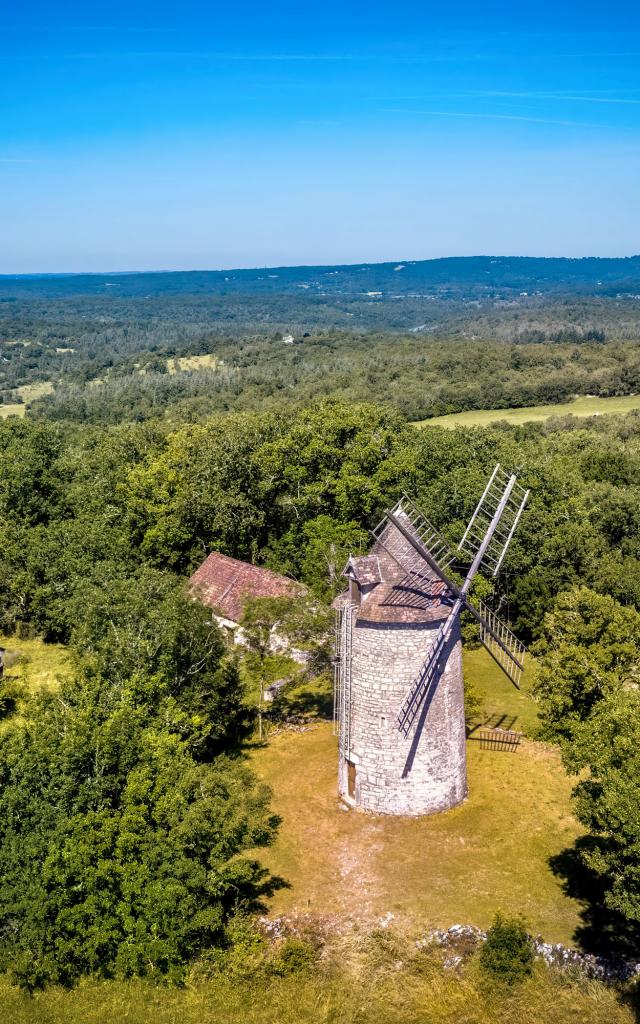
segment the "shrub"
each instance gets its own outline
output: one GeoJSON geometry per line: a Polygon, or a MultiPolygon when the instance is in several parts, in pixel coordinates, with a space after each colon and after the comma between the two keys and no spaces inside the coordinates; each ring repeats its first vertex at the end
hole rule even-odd
{"type": "Polygon", "coordinates": [[[300,972],[309,971],[316,964],[318,957],[317,951],[311,943],[297,938],[290,938],[285,941],[272,961],[271,966],[272,973],[278,976],[283,976],[300,972]]]}
{"type": "Polygon", "coordinates": [[[494,980],[499,980],[510,985],[520,981],[532,973],[534,954],[533,944],[522,919],[518,917],[506,917],[498,912],[487,934],[487,938],[480,952],[479,960],[481,971],[494,980]]]}

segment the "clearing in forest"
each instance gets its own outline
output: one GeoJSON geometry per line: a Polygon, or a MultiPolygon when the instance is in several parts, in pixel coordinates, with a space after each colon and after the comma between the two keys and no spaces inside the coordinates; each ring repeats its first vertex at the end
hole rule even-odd
{"type": "Polygon", "coordinates": [[[0,405],[0,418],[6,418],[10,416],[24,417],[25,413],[28,408],[30,403],[53,392],[54,386],[52,382],[48,381],[25,385],[16,388],[11,392],[20,398],[20,402],[12,402],[0,405]]]}
{"type": "MultiPolygon", "coordinates": [[[[346,810],[337,796],[337,741],[328,722],[322,721],[305,732],[281,731],[253,755],[255,770],[273,788],[273,807],[283,820],[275,846],[259,853],[261,861],[290,884],[274,897],[270,914],[307,912],[336,915],[343,920],[367,925],[391,915],[398,926],[446,927],[458,922],[487,927],[497,910],[524,914],[531,929],[551,941],[570,941],[579,920],[579,905],[563,893],[561,880],[554,875],[548,859],[572,844],[580,829],[571,811],[571,780],[565,775],[556,749],[526,738],[516,753],[484,749],[472,733],[467,743],[469,796],[463,804],[446,813],[415,819],[386,817],[346,810]]],[[[477,720],[504,718],[504,725],[530,734],[535,728],[535,707],[526,693],[515,691],[483,650],[465,653],[465,671],[481,701],[477,720]]]]}
{"type": "MultiPolygon", "coordinates": [[[[579,920],[580,906],[562,892],[562,881],[552,872],[548,859],[572,844],[580,829],[572,814],[570,795],[572,783],[565,773],[556,750],[526,737],[516,753],[484,749],[473,733],[467,742],[469,797],[461,806],[439,815],[415,819],[384,817],[345,810],[337,795],[337,743],[328,720],[312,720],[307,731],[281,731],[251,753],[254,769],[273,789],[273,808],[283,819],[274,847],[255,851],[261,862],[289,884],[278,892],[269,906],[269,914],[291,913],[334,914],[346,923],[369,925],[391,914],[398,926],[431,928],[466,922],[486,927],[498,907],[508,913],[524,912],[531,929],[551,941],[570,941],[579,920]]],[[[464,651],[465,675],[480,703],[473,722],[491,721],[532,736],[537,725],[536,709],[528,694],[511,686],[484,649],[464,651]]],[[[12,637],[0,642],[22,657],[7,668],[7,675],[34,688],[56,686],[69,661],[63,646],[12,637]]]]}
{"type": "Polygon", "coordinates": [[[528,422],[545,420],[551,417],[571,415],[578,417],[585,417],[609,414],[621,414],[640,409],[640,395],[604,398],[595,396],[583,396],[566,403],[517,408],[513,407],[503,409],[485,410],[473,410],[441,416],[415,422],[415,426],[422,427],[429,426],[453,427],[486,426],[499,421],[505,421],[511,424],[518,425],[528,422]]]}

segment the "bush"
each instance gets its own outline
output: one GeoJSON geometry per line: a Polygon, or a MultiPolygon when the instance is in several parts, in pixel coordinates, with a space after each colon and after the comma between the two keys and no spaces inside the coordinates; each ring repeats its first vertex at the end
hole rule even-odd
{"type": "Polygon", "coordinates": [[[479,961],[481,970],[494,981],[498,980],[510,985],[521,981],[532,973],[534,957],[533,941],[527,932],[523,919],[516,917],[510,918],[497,913],[492,925],[487,934],[487,938],[480,952],[479,961]]]}
{"type": "Polygon", "coordinates": [[[315,966],[318,958],[318,952],[311,943],[297,938],[290,938],[285,941],[272,961],[271,966],[272,973],[278,976],[283,976],[300,972],[308,971],[315,966]]]}

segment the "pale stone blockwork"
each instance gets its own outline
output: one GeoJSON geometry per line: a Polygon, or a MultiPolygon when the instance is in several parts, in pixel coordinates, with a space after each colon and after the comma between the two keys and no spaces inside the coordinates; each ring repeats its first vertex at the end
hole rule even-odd
{"type": "Polygon", "coordinates": [[[347,760],[341,755],[339,767],[339,790],[344,799],[353,806],[374,812],[410,816],[429,814],[451,808],[463,800],[467,794],[463,681],[459,624],[455,624],[446,649],[443,653],[436,684],[423,703],[409,736],[405,737],[398,727],[398,713],[425,660],[446,609],[430,621],[416,622],[375,622],[359,619],[354,623],[350,711],[350,773],[347,760]]]}

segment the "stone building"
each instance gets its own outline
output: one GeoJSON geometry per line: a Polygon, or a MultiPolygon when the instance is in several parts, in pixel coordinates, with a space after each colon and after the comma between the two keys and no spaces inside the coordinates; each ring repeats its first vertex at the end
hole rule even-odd
{"type": "Polygon", "coordinates": [[[398,725],[399,712],[423,666],[440,627],[451,611],[453,600],[445,584],[427,569],[407,540],[394,525],[388,522],[367,556],[350,558],[344,573],[350,588],[333,603],[337,611],[337,667],[336,710],[339,723],[339,792],[348,805],[372,812],[399,815],[424,815],[451,808],[463,800],[467,794],[463,680],[460,629],[457,617],[438,666],[438,682],[427,694],[407,736],[398,725]],[[406,568],[413,565],[416,571],[408,573],[406,568]]]}
{"type": "MultiPolygon", "coordinates": [[[[242,629],[239,624],[245,603],[249,598],[266,598],[295,597],[306,593],[306,589],[295,581],[271,570],[235,559],[218,552],[212,552],[191,577],[189,583],[190,590],[201,602],[210,607],[217,622],[237,643],[242,644],[242,629]]],[[[275,651],[283,646],[274,630],[272,647],[275,651]]],[[[289,654],[295,653],[288,649],[289,654]]]]}

